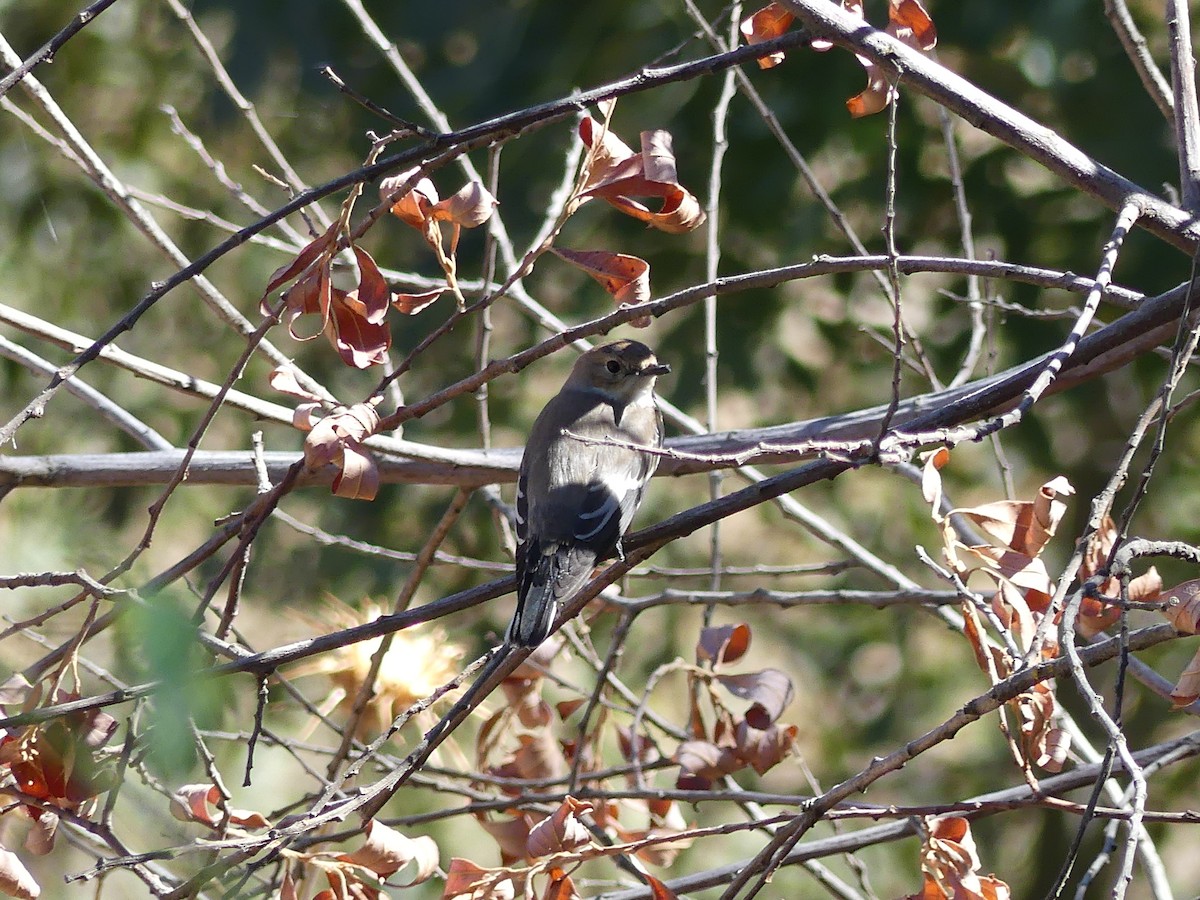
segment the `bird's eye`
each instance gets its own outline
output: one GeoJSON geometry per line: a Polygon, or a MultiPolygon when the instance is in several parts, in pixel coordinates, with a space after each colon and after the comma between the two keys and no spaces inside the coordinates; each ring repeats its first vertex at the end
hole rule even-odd
{"type": "Polygon", "coordinates": [[[617,374],[621,368],[620,363],[616,360],[610,360],[606,364],[607,371],[613,374],[617,374]]]}

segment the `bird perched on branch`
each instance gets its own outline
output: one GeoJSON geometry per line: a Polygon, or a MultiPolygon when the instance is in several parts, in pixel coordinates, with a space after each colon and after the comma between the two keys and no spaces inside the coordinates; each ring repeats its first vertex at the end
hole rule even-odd
{"type": "Polygon", "coordinates": [[[659,448],[662,443],[662,418],[655,401],[654,389],[657,377],[670,371],[646,345],[625,339],[590,350],[580,357],[559,393],[548,402],[533,425],[520,467],[517,496],[517,608],[505,640],[511,645],[534,648],[546,638],[561,607],[585,585],[597,561],[621,550],[619,541],[631,523],[647,483],[658,464],[658,456],[638,447],[659,448]]]}

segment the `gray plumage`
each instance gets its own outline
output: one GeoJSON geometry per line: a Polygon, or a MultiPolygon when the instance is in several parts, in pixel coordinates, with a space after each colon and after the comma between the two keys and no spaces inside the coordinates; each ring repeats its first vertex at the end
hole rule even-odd
{"type": "Polygon", "coordinates": [[[612,554],[633,519],[647,483],[658,464],[658,456],[627,447],[582,441],[563,432],[590,440],[609,439],[637,446],[661,447],[662,420],[653,395],[656,377],[669,371],[644,344],[626,339],[593,349],[581,356],[560,392],[548,402],[533,425],[520,468],[517,498],[517,608],[505,639],[512,645],[534,647],[548,636],[560,608],[586,584],[596,563],[612,554]]]}

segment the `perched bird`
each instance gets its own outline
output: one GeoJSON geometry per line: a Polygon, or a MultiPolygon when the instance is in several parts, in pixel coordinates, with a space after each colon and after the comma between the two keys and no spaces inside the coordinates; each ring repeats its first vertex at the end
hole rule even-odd
{"type": "Polygon", "coordinates": [[[620,551],[619,541],[631,523],[647,483],[658,464],[658,456],[635,448],[662,446],[662,418],[654,398],[655,378],[670,371],[645,344],[623,339],[591,350],[580,357],[560,392],[550,400],[534,422],[520,467],[517,495],[517,608],[505,640],[514,646],[533,647],[545,640],[562,605],[584,586],[598,560],[620,551]]]}

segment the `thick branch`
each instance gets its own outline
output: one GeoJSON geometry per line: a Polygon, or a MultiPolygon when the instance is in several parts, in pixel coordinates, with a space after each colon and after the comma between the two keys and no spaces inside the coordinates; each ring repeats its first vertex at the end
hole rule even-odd
{"type": "Polygon", "coordinates": [[[1131,201],[1142,209],[1141,225],[1156,236],[1187,253],[1193,252],[1200,241],[1200,225],[1191,214],[1172,205],[1082,152],[1055,132],[976,87],[972,83],[882,31],[873,28],[829,0],[781,0],[814,35],[851,50],[879,65],[893,81],[900,81],[984,131],[1045,166],[1069,184],[1094,197],[1116,212],[1131,201]]]}

